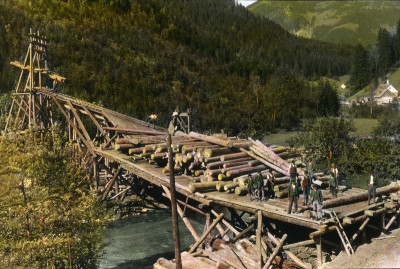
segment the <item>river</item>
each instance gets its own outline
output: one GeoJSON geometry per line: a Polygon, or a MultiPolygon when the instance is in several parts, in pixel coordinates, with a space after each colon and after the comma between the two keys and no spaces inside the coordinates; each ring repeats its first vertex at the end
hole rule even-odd
{"type": "MultiPolygon", "coordinates": [[[[169,259],[174,258],[173,234],[171,212],[170,210],[160,209],[147,213],[122,219],[112,223],[107,228],[105,232],[106,242],[105,252],[100,262],[99,269],[144,269],[151,268],[158,258],[163,257],[169,259]]],[[[194,243],[194,239],[181,221],[179,226],[181,242],[181,251],[187,250],[189,245],[194,243]]],[[[205,219],[200,217],[190,221],[199,233],[201,228],[204,224],[205,219]]]]}

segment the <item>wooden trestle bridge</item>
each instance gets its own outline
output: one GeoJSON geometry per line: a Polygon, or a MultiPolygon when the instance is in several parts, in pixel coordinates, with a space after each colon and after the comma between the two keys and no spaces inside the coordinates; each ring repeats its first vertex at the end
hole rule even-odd
{"type": "MultiPolygon", "coordinates": [[[[301,267],[311,268],[310,262],[303,260],[290,251],[297,246],[315,246],[316,260],[312,265],[320,267],[324,262],[322,248],[343,248],[350,256],[354,251],[354,246],[367,240],[366,228],[385,233],[399,214],[396,192],[400,189],[397,183],[377,189],[380,200],[368,207],[366,190],[353,188],[341,191],[336,199],[326,199],[324,211],[326,218],[322,223],[311,218],[311,208],[302,206],[302,195],[299,201],[300,214],[288,214],[287,181],[288,160],[299,157],[282,147],[272,147],[261,142],[218,134],[207,136],[188,131],[188,125],[178,113],[177,118],[183,130],[174,133],[171,146],[174,153],[176,188],[179,200],[178,213],[193,237],[195,242],[189,252],[202,253],[204,258],[198,260],[198,268],[259,268],[278,263],[277,254],[301,267]],[[246,194],[245,179],[247,174],[262,170],[264,174],[268,168],[273,168],[276,178],[275,191],[278,198],[265,201],[251,201],[246,194]],[[230,251],[241,255],[216,261],[215,255],[207,250],[201,250],[207,235],[229,242],[239,242],[242,237],[256,233],[256,242],[253,246],[255,255],[234,245],[230,251]],[[205,232],[200,232],[193,227],[186,215],[190,209],[205,217],[205,232]],[[210,260],[207,264],[203,259],[208,255],[210,260]],[[355,239],[362,233],[360,242],[355,239]],[[386,217],[391,217],[387,224],[386,217]]],[[[48,130],[56,121],[63,123],[71,141],[84,162],[91,167],[94,188],[104,200],[117,199],[122,200],[133,192],[138,181],[143,180],[163,190],[165,196],[170,198],[168,167],[168,148],[166,142],[167,130],[159,126],[151,127],[145,122],[79,99],[52,90],[42,85],[43,78],[48,77],[62,81],[67,79],[48,70],[45,58],[47,38],[31,32],[29,48],[23,63],[11,62],[21,71],[15,91],[5,131],[32,129],[43,131],[48,130]]],[[[316,173],[321,184],[328,179],[321,173],[316,173]]],[[[158,264],[159,268],[168,268],[168,261],[165,265],[158,264]]],[[[327,190],[323,190],[324,197],[330,197],[327,190]]]]}

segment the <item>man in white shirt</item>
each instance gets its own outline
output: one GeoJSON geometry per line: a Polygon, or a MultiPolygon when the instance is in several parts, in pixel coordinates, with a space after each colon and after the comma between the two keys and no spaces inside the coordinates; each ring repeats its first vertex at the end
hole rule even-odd
{"type": "Polygon", "coordinates": [[[375,203],[376,191],[375,184],[376,184],[374,179],[374,175],[372,172],[369,180],[368,183],[368,205],[370,205],[371,196],[372,198],[373,196],[373,202],[371,203],[375,203]]]}

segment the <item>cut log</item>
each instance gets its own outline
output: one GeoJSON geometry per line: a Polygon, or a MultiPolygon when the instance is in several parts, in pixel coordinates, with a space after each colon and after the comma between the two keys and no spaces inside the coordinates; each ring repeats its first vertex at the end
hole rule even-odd
{"type": "Polygon", "coordinates": [[[245,153],[241,152],[237,153],[235,153],[223,155],[218,157],[220,161],[226,161],[234,159],[245,158],[243,157],[247,157],[249,156],[245,153]]]}
{"type": "Polygon", "coordinates": [[[212,136],[208,136],[200,134],[194,132],[190,132],[189,135],[191,137],[196,139],[203,140],[208,142],[226,147],[231,147],[233,143],[227,140],[218,139],[218,138],[212,136]]]}
{"type": "Polygon", "coordinates": [[[258,170],[262,170],[266,168],[265,165],[257,165],[259,166],[243,168],[235,170],[228,171],[226,174],[226,176],[231,178],[236,177],[240,175],[246,174],[258,171],[258,170]]]}
{"type": "Polygon", "coordinates": [[[218,181],[216,185],[216,190],[221,192],[224,191],[224,187],[225,185],[233,183],[232,181],[218,181]]]}
{"type": "Polygon", "coordinates": [[[196,192],[207,191],[212,191],[216,189],[216,187],[217,183],[221,183],[218,181],[212,181],[214,182],[210,182],[194,183],[190,183],[189,185],[189,189],[192,193],[196,192]]]}
{"type": "Polygon", "coordinates": [[[264,269],[268,269],[272,262],[272,261],[278,253],[279,251],[282,247],[287,237],[287,234],[284,234],[279,243],[276,247],[274,251],[271,255],[266,263],[263,268],[264,269]]]}
{"type": "Polygon", "coordinates": [[[222,213],[216,217],[213,222],[209,227],[203,234],[200,238],[200,239],[196,241],[194,245],[190,248],[189,253],[193,253],[193,251],[195,251],[200,244],[201,244],[211,231],[218,223],[223,217],[225,215],[222,213]]]}
{"type": "Polygon", "coordinates": [[[232,183],[224,185],[224,191],[228,192],[235,189],[235,188],[239,186],[239,183],[237,182],[232,182],[232,183]]]}
{"type": "Polygon", "coordinates": [[[129,150],[130,148],[134,148],[134,144],[115,144],[115,150],[129,150]]]}
{"type": "Polygon", "coordinates": [[[247,192],[247,187],[245,186],[239,186],[235,188],[235,194],[240,195],[240,196],[247,195],[248,191],[247,192]]]}
{"type": "MultiPolygon", "coordinates": [[[[364,193],[347,196],[342,197],[324,201],[324,208],[336,207],[336,206],[348,204],[353,203],[359,201],[367,200],[368,198],[368,193],[366,190],[364,193]]],[[[392,184],[379,188],[376,189],[376,194],[379,195],[391,193],[396,192],[400,190],[400,186],[396,183],[392,183],[392,184]]]]}
{"type": "Polygon", "coordinates": [[[231,149],[227,148],[206,148],[208,149],[204,149],[203,153],[204,157],[213,157],[217,156],[231,152],[231,149]]]}
{"type": "Polygon", "coordinates": [[[163,132],[151,131],[147,130],[133,129],[124,128],[112,127],[103,127],[104,130],[109,131],[115,131],[120,133],[137,134],[141,134],[158,135],[165,135],[165,133],[163,132]]]}

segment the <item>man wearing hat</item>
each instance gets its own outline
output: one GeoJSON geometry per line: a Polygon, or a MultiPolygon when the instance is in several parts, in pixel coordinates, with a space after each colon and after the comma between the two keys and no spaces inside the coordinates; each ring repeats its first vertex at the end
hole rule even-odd
{"type": "Polygon", "coordinates": [[[289,186],[288,192],[289,200],[289,205],[288,214],[292,214],[291,213],[293,202],[295,203],[295,213],[299,212],[298,211],[298,204],[299,190],[299,186],[296,180],[297,179],[291,179],[291,183],[289,186]]]}
{"type": "Polygon", "coordinates": [[[247,187],[248,195],[250,195],[250,199],[251,201],[255,198],[254,196],[254,192],[255,188],[254,179],[253,179],[251,174],[248,174],[248,180],[247,187]]]}
{"type": "Polygon", "coordinates": [[[292,179],[296,179],[297,177],[297,168],[295,162],[295,160],[292,160],[291,164],[289,166],[289,173],[291,181],[292,179]]]}
{"type": "Polygon", "coordinates": [[[275,195],[274,188],[274,184],[275,178],[273,174],[272,169],[269,169],[269,171],[267,175],[267,197],[273,199],[275,195]]]}
{"type": "Polygon", "coordinates": [[[309,203],[310,190],[311,185],[311,181],[308,175],[308,171],[304,171],[304,174],[303,179],[301,183],[302,190],[303,190],[304,199],[303,206],[308,205],[309,203]]]}
{"type": "Polygon", "coordinates": [[[315,184],[313,185],[313,189],[311,192],[311,199],[313,207],[313,210],[315,214],[317,220],[322,220],[322,212],[323,198],[322,193],[317,184],[315,184]]]}
{"type": "Polygon", "coordinates": [[[311,183],[313,179],[314,169],[314,165],[311,158],[308,161],[307,167],[308,175],[308,176],[310,180],[311,183]]]}
{"type": "Polygon", "coordinates": [[[376,182],[375,184],[374,175],[372,171],[371,174],[369,181],[367,182],[368,186],[368,205],[370,205],[371,196],[372,198],[373,196],[373,202],[371,203],[375,203],[376,191],[376,186],[375,188],[376,182]]]}
{"type": "Polygon", "coordinates": [[[332,196],[336,198],[337,197],[337,193],[338,187],[337,182],[334,176],[334,174],[335,173],[331,172],[329,177],[328,180],[329,188],[330,192],[332,195],[332,196]]]}
{"type": "Polygon", "coordinates": [[[256,181],[257,186],[259,199],[264,201],[265,200],[264,189],[264,180],[260,170],[258,170],[257,173],[255,183],[256,181]]]}

